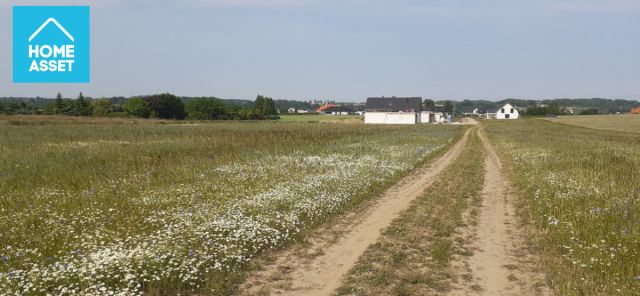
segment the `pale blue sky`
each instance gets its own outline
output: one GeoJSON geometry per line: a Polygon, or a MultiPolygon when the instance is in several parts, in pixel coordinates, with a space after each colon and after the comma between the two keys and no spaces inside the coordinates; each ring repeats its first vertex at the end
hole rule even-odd
{"type": "Polygon", "coordinates": [[[68,96],[75,96],[81,91],[90,96],[126,96],[164,92],[187,96],[216,96],[224,98],[252,99],[258,94],[287,99],[335,99],[341,101],[363,101],[368,96],[420,96],[437,99],[502,99],[510,97],[529,99],[596,97],[640,99],[640,1],[636,0],[362,0],[199,0],[191,1],[163,0],[55,1],[55,4],[87,4],[91,5],[92,71],[91,84],[13,84],[11,74],[11,5],[49,4],[53,1],[0,1],[0,96],[54,96],[58,89],[68,96]]]}

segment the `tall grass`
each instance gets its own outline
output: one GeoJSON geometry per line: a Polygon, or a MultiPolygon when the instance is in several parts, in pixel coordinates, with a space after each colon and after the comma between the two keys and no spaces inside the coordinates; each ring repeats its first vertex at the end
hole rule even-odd
{"type": "Polygon", "coordinates": [[[267,249],[281,247],[327,217],[360,201],[453,142],[461,134],[462,128],[422,126],[403,127],[260,123],[176,124],[157,124],[110,122],[91,123],[70,121],[52,124],[21,119],[19,125],[6,121],[0,127],[0,294],[89,294],[94,295],[129,294],[228,294],[245,264],[267,249]]]}
{"type": "Polygon", "coordinates": [[[490,136],[512,168],[512,178],[523,193],[523,202],[538,234],[536,245],[543,257],[554,288],[558,295],[640,295],[640,134],[623,132],[590,129],[538,120],[522,120],[509,122],[490,121],[485,123],[490,136]]]}
{"type": "Polygon", "coordinates": [[[560,116],[556,118],[548,119],[553,121],[568,124],[592,128],[640,133],[640,115],[634,114],[618,114],[614,115],[603,115],[581,116],[560,116]]]}

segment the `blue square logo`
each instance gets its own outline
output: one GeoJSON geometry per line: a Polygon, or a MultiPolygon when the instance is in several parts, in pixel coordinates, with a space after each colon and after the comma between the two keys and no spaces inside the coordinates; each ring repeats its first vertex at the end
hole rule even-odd
{"type": "Polygon", "coordinates": [[[90,6],[13,6],[13,83],[90,83],[90,6]]]}

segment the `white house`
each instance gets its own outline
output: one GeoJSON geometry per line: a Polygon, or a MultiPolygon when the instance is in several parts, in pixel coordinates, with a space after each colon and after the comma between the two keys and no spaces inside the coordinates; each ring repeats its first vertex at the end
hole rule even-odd
{"type": "Polygon", "coordinates": [[[294,108],[290,108],[286,111],[289,113],[296,113],[296,109],[294,108]]]}
{"type": "Polygon", "coordinates": [[[365,124],[414,124],[421,123],[422,97],[371,97],[367,99],[365,110],[365,124]]]}
{"type": "Polygon", "coordinates": [[[419,113],[413,112],[365,112],[365,124],[416,124],[417,120],[416,119],[419,113]]]}
{"type": "Polygon", "coordinates": [[[445,117],[443,112],[435,111],[422,111],[420,115],[420,123],[440,123],[444,121],[445,117]]]}
{"type": "Polygon", "coordinates": [[[500,120],[503,119],[517,119],[521,116],[520,115],[516,107],[515,107],[510,104],[506,104],[501,108],[496,111],[496,113],[495,118],[500,120]]]}

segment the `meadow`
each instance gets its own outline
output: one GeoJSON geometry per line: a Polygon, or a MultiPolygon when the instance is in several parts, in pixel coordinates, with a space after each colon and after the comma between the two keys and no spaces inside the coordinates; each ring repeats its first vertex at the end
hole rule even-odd
{"type": "MultiPolygon", "coordinates": [[[[534,225],[531,242],[533,250],[541,256],[542,264],[557,295],[640,295],[640,135],[632,132],[594,129],[555,123],[541,118],[507,122],[487,121],[483,123],[495,145],[501,153],[510,170],[509,174],[522,195],[523,217],[534,225]]],[[[596,124],[600,129],[604,126],[614,126],[618,129],[632,126],[637,118],[624,116],[609,116],[596,124]]],[[[560,117],[558,121],[579,124],[572,118],[560,117]]],[[[586,119],[606,117],[581,116],[586,119]]]]}
{"type": "Polygon", "coordinates": [[[7,117],[0,119],[0,276],[0,295],[88,294],[92,295],[173,294],[222,295],[230,293],[248,265],[263,252],[279,248],[301,237],[316,225],[381,191],[401,176],[445,149],[459,137],[464,128],[453,126],[378,126],[323,124],[247,122],[173,124],[172,121],[112,120],[81,121],[51,118],[33,120],[7,117]]]}
{"type": "Polygon", "coordinates": [[[619,131],[623,131],[640,133],[640,115],[632,114],[618,114],[614,115],[602,115],[580,116],[560,116],[556,118],[548,119],[555,122],[597,129],[601,129],[619,131]]]}

